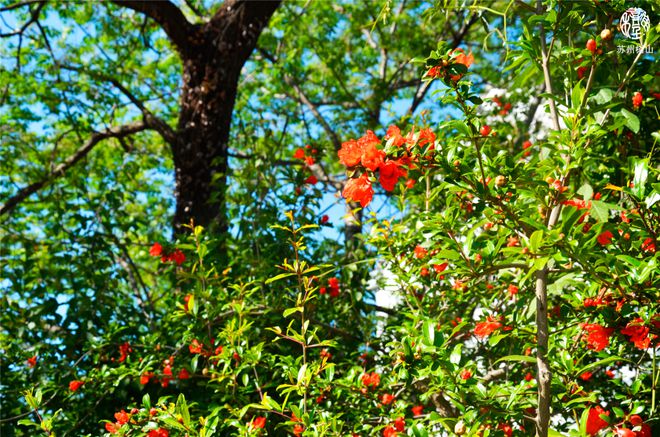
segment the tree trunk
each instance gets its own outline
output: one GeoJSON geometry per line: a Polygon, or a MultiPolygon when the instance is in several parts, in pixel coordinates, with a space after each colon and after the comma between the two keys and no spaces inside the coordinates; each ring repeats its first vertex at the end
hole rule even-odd
{"type": "Polygon", "coordinates": [[[227,232],[228,227],[225,203],[225,190],[227,183],[227,155],[230,126],[241,70],[256,45],[259,35],[278,6],[280,1],[227,1],[208,23],[195,27],[195,33],[187,37],[188,47],[181,51],[183,66],[183,80],[177,134],[177,140],[172,145],[176,179],[176,210],[174,218],[174,233],[180,233],[183,226],[192,222],[221,233],[227,232]]]}

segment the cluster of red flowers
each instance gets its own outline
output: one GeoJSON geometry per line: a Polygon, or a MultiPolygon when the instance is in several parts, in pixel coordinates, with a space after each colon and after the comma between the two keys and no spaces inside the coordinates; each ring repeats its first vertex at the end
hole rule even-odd
{"type": "Polygon", "coordinates": [[[512,107],[511,103],[507,102],[507,103],[502,102],[500,98],[497,96],[492,98],[492,99],[500,109],[499,112],[500,115],[507,115],[512,107]]]}
{"type": "Polygon", "coordinates": [[[361,377],[361,381],[364,386],[373,388],[374,390],[380,383],[380,376],[377,372],[374,372],[370,373],[364,373],[361,377]]]}
{"type": "Polygon", "coordinates": [[[191,354],[200,354],[207,357],[220,355],[223,351],[223,347],[221,344],[213,349],[213,341],[211,342],[212,344],[211,348],[207,350],[205,349],[203,344],[198,341],[197,339],[193,339],[193,340],[189,346],[189,350],[191,354]]]}
{"type": "Polygon", "coordinates": [[[109,433],[114,434],[118,432],[124,424],[128,423],[132,415],[123,410],[120,411],[114,414],[116,422],[108,422],[104,425],[106,429],[109,433]]]}
{"type": "Polygon", "coordinates": [[[126,342],[119,346],[119,350],[120,354],[119,362],[121,362],[125,361],[129,354],[133,351],[130,345],[130,343],[126,342]]]}
{"type": "MultiPolygon", "coordinates": [[[[651,343],[658,336],[654,335],[650,335],[650,328],[646,326],[642,318],[636,318],[628,323],[625,327],[619,331],[623,335],[629,337],[629,341],[633,343],[638,348],[644,350],[650,347],[651,343]]],[[[587,348],[599,351],[608,346],[610,337],[615,329],[613,328],[607,328],[597,324],[582,324],[581,327],[587,333],[581,337],[587,342],[587,348]]],[[[651,322],[656,328],[660,328],[660,318],[656,315],[651,322]]]]}
{"type": "Polygon", "coordinates": [[[503,326],[501,322],[499,322],[496,318],[492,316],[488,316],[486,321],[477,323],[475,327],[474,332],[475,336],[480,338],[484,338],[492,334],[495,330],[499,329],[503,326]]]}
{"type": "Polygon", "coordinates": [[[315,162],[315,158],[318,154],[318,149],[313,149],[310,145],[306,145],[305,148],[298,148],[294,153],[294,158],[296,159],[303,160],[307,166],[312,166],[315,162]]]}
{"type": "MultiPolygon", "coordinates": [[[[361,167],[365,170],[359,177],[348,180],[342,194],[344,198],[361,203],[361,207],[366,207],[371,201],[374,193],[369,175],[366,171],[379,172],[379,181],[385,190],[392,192],[399,178],[407,176],[407,171],[402,167],[410,165],[410,157],[404,157],[396,160],[388,158],[383,150],[379,150],[376,146],[381,142],[372,131],[367,131],[366,135],[357,140],[352,140],[343,143],[338,155],[341,162],[349,169],[361,167]]],[[[386,138],[391,139],[394,144],[403,144],[400,140],[406,141],[401,135],[399,129],[395,126],[390,126],[386,138]]],[[[434,134],[431,142],[435,141],[434,134]]]]}
{"type": "Polygon", "coordinates": [[[322,286],[319,288],[319,292],[322,296],[328,293],[330,297],[338,297],[340,290],[339,279],[334,277],[328,279],[327,286],[322,286]]]}
{"type": "MultiPolygon", "coordinates": [[[[386,191],[393,191],[400,178],[407,177],[408,169],[413,169],[416,158],[412,157],[411,151],[413,146],[425,147],[428,152],[434,151],[436,136],[430,129],[426,128],[417,132],[413,130],[404,137],[398,127],[392,125],[388,129],[384,138],[387,142],[387,147],[393,148],[393,155],[401,155],[397,158],[389,157],[384,151],[376,148],[381,142],[372,131],[368,131],[362,138],[343,143],[338,153],[341,162],[350,170],[363,170],[360,176],[348,180],[342,193],[344,198],[359,202],[364,207],[368,205],[372,199],[374,193],[369,172],[379,174],[379,182],[386,191]],[[406,148],[401,147],[407,144],[406,148]]],[[[411,179],[406,182],[406,188],[411,188],[415,185],[415,181],[411,179]]],[[[432,158],[428,154],[427,159],[432,158]]]]}
{"type": "Polygon", "coordinates": [[[161,262],[165,262],[174,261],[178,266],[182,265],[186,258],[184,253],[181,250],[177,249],[169,253],[165,253],[162,245],[156,242],[152,246],[149,251],[149,255],[156,257],[161,257],[161,262]]]}
{"type": "Polygon", "coordinates": [[[403,433],[405,430],[405,417],[398,417],[393,423],[393,425],[388,426],[383,429],[383,437],[395,437],[399,432],[403,433]]]}
{"type": "Polygon", "coordinates": [[[614,330],[613,328],[607,328],[597,324],[582,324],[581,327],[585,334],[581,337],[587,344],[587,348],[596,351],[600,351],[609,345],[609,340],[610,336],[614,330]]]}
{"type": "Polygon", "coordinates": [[[426,76],[432,78],[443,78],[448,79],[453,82],[456,82],[462,78],[462,74],[451,74],[446,70],[450,65],[461,64],[468,68],[473,64],[474,60],[472,53],[466,55],[462,49],[454,49],[449,53],[450,59],[449,61],[443,60],[442,65],[433,66],[427,71],[426,76]]]}
{"type": "Polygon", "coordinates": [[[650,330],[648,327],[644,326],[644,322],[642,318],[636,318],[627,324],[625,328],[621,329],[621,334],[628,336],[630,341],[638,348],[643,350],[649,347],[651,342],[651,338],[649,335],[650,330]]]}
{"type": "MultiPolygon", "coordinates": [[[[170,357],[169,359],[164,360],[163,365],[163,369],[161,373],[161,377],[159,379],[154,372],[148,371],[141,374],[140,379],[140,384],[145,385],[152,381],[156,383],[160,382],[162,387],[168,387],[170,381],[174,379],[172,367],[174,359],[174,357],[170,357]]],[[[178,380],[185,380],[190,378],[190,374],[187,369],[182,368],[177,375],[178,380]]]]}
{"type": "Polygon", "coordinates": [[[637,109],[642,106],[643,100],[643,95],[639,92],[635,92],[633,95],[632,99],[632,103],[634,108],[637,109]]]}
{"type": "MultiPolygon", "coordinates": [[[[316,162],[316,158],[318,154],[318,150],[313,148],[309,145],[307,145],[303,148],[298,148],[294,153],[294,158],[304,161],[304,162],[308,169],[316,162]]],[[[318,183],[318,179],[313,173],[304,180],[304,184],[314,185],[318,183]]],[[[296,187],[295,191],[299,195],[302,191],[301,187],[296,187]]]]}

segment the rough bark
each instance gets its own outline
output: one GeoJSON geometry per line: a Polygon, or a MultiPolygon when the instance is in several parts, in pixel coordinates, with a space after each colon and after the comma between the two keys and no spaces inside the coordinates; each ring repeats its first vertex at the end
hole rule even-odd
{"type": "Polygon", "coordinates": [[[227,176],[227,160],[229,132],[241,69],[254,49],[259,35],[278,6],[280,1],[227,1],[209,22],[195,29],[194,34],[188,37],[189,45],[187,50],[182,51],[183,69],[183,84],[181,94],[181,108],[177,129],[177,140],[172,146],[176,180],[176,211],[174,219],[175,233],[192,219],[197,224],[224,232],[227,228],[224,199],[227,176]]]}
{"type": "Polygon", "coordinates": [[[191,24],[176,6],[168,1],[138,1],[116,0],[114,4],[132,9],[148,16],[161,26],[177,50],[182,60],[183,74],[179,115],[175,138],[167,141],[171,147],[175,169],[176,191],[176,208],[173,225],[175,234],[181,231],[183,226],[193,220],[195,224],[211,228],[221,233],[227,230],[225,195],[227,175],[228,138],[241,70],[255,47],[260,34],[279,5],[279,0],[267,1],[227,0],[207,23],[191,24]]]}

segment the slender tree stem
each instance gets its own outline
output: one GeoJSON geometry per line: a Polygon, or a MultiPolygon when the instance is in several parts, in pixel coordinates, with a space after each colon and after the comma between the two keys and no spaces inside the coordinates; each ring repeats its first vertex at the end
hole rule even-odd
{"type": "MultiPolygon", "coordinates": [[[[552,375],[549,364],[548,357],[549,332],[548,319],[547,285],[549,269],[547,265],[542,269],[536,272],[536,282],[535,286],[536,304],[537,346],[537,370],[538,398],[537,413],[535,421],[537,437],[548,437],[551,399],[551,385],[552,375]]],[[[540,25],[540,37],[543,75],[546,92],[553,96],[552,81],[549,65],[549,55],[545,40],[546,36],[543,24],[540,25]]],[[[549,102],[550,111],[554,129],[560,130],[558,114],[554,100],[550,97],[549,102]]],[[[562,204],[558,204],[552,209],[548,222],[548,228],[551,229],[558,221],[562,204]]],[[[537,0],[537,15],[545,11],[541,0],[537,0]]]]}

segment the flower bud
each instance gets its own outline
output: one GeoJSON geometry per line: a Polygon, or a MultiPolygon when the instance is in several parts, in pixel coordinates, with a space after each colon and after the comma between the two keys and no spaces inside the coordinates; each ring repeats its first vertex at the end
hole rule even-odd
{"type": "Polygon", "coordinates": [[[457,435],[462,435],[466,433],[467,429],[467,428],[464,422],[462,421],[460,421],[456,423],[454,429],[454,433],[457,435]]]}
{"type": "Polygon", "coordinates": [[[613,38],[613,34],[611,30],[607,28],[606,28],[601,31],[600,36],[603,41],[607,41],[612,39],[613,38]]]}

